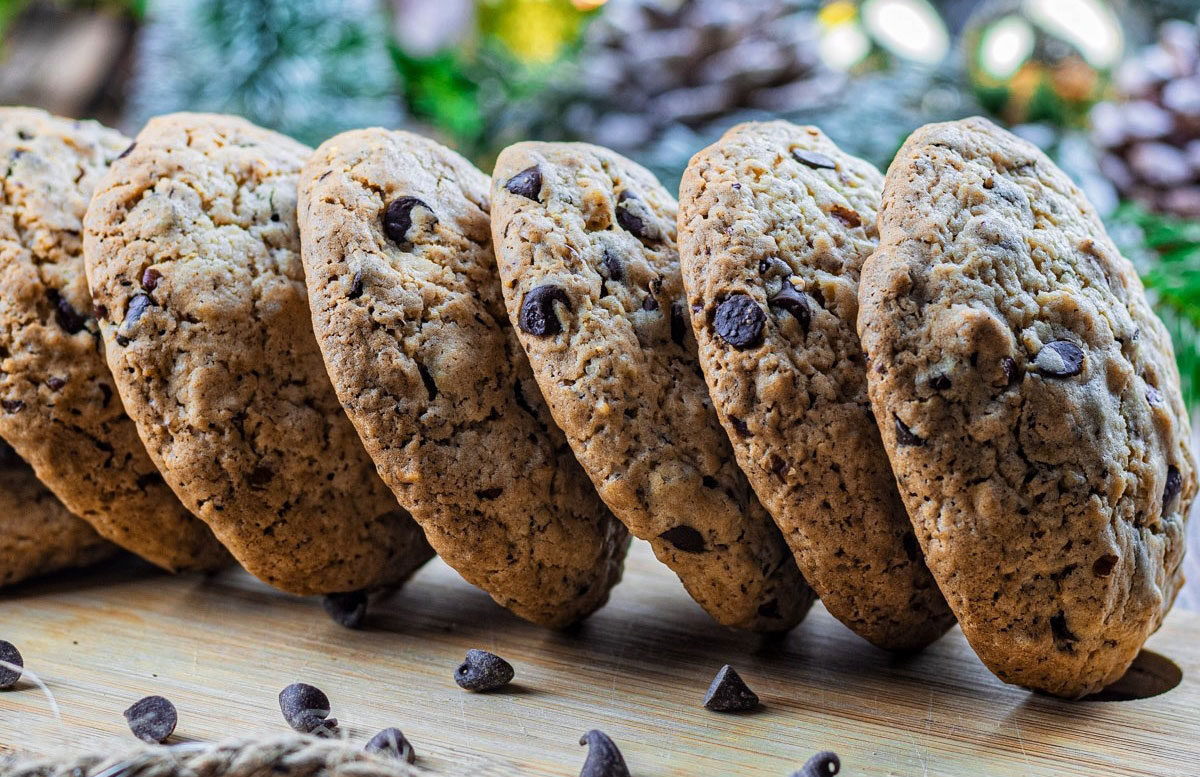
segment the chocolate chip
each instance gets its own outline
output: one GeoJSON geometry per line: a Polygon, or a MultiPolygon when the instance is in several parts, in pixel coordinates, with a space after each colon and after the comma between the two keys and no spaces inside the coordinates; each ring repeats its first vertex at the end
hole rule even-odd
{"type": "Polygon", "coordinates": [[[1003,357],[1000,363],[1005,376],[1006,385],[1011,386],[1022,378],[1021,371],[1013,358],[1009,357],[1003,357]]]}
{"type": "Polygon", "coordinates": [[[520,328],[527,333],[537,336],[550,336],[562,332],[562,326],[554,307],[554,302],[559,302],[569,310],[571,307],[570,300],[565,290],[555,285],[545,284],[534,288],[527,292],[523,298],[518,320],[520,328]]]}
{"type": "Polygon", "coordinates": [[[328,717],[330,712],[330,704],[327,695],[316,687],[303,683],[294,683],[284,688],[279,695],[279,703],[284,718],[293,729],[302,733],[309,733],[321,736],[331,735],[336,731],[338,723],[336,719],[328,717]]]}
{"type": "Polygon", "coordinates": [[[428,400],[433,401],[438,395],[438,388],[433,377],[424,364],[420,362],[416,362],[417,369],[427,394],[428,400]]]}
{"type": "Polygon", "coordinates": [[[830,214],[847,228],[856,228],[861,226],[862,222],[861,218],[857,212],[847,207],[837,204],[833,204],[830,209],[830,214]]]}
{"type": "Polygon", "coordinates": [[[143,316],[147,310],[153,303],[150,297],[144,294],[140,294],[133,297],[130,301],[123,321],[118,331],[116,339],[118,343],[123,346],[128,345],[133,328],[143,316]]]}
{"type": "Polygon", "coordinates": [[[719,712],[735,712],[746,711],[756,708],[759,704],[759,698],[746,684],[737,672],[729,665],[725,665],[718,672],[709,687],[703,703],[704,708],[719,712]]]}
{"type": "Polygon", "coordinates": [[[22,676],[24,664],[22,655],[12,643],[0,639],[0,689],[8,689],[14,687],[22,676]]]}
{"type": "Polygon", "coordinates": [[[363,275],[362,270],[358,270],[353,276],[350,289],[347,295],[347,299],[356,299],[362,296],[364,287],[363,284],[363,275]]]}
{"type": "Polygon", "coordinates": [[[1041,374],[1051,377],[1063,378],[1076,375],[1081,372],[1084,358],[1083,350],[1075,343],[1065,340],[1058,340],[1050,342],[1043,346],[1034,359],[1034,364],[1041,374]]]}
{"type": "Polygon", "coordinates": [[[761,343],[765,319],[765,315],[757,303],[746,294],[736,293],[730,295],[718,306],[714,319],[714,326],[717,334],[728,344],[738,349],[743,349],[756,346],[761,343]]]}
{"type": "Polygon", "coordinates": [[[894,416],[897,444],[904,446],[920,446],[924,445],[924,440],[911,431],[911,430],[898,416],[894,416]]]}
{"type": "Polygon", "coordinates": [[[454,676],[455,681],[460,687],[470,691],[485,692],[501,688],[511,682],[515,674],[514,668],[508,662],[496,655],[482,650],[472,649],[467,652],[464,662],[456,670],[454,676]]]}
{"type": "Polygon", "coordinates": [[[1162,502],[1164,511],[1165,512],[1175,499],[1181,493],[1183,484],[1181,472],[1177,467],[1172,465],[1168,467],[1162,502]]]}
{"type": "Polygon", "coordinates": [[[644,300],[641,307],[645,311],[654,311],[659,309],[659,304],[652,291],[650,292],[644,300]]]}
{"type": "Polygon", "coordinates": [[[143,273],[141,281],[142,287],[147,291],[152,291],[156,289],[162,277],[160,272],[152,268],[147,268],[143,273]]]}
{"type": "Polygon", "coordinates": [[[790,468],[786,461],[777,455],[772,454],[770,464],[771,469],[778,477],[783,478],[789,470],[790,468]]]}
{"type": "Polygon", "coordinates": [[[23,400],[2,400],[0,403],[0,407],[7,413],[16,413],[21,411],[26,406],[23,400]]]}
{"type": "Polygon", "coordinates": [[[497,498],[503,494],[503,487],[494,487],[490,488],[477,490],[475,495],[482,500],[492,500],[497,498]]]}
{"type": "Polygon", "coordinates": [[[618,202],[616,208],[616,220],[622,228],[640,239],[648,239],[652,237],[643,216],[633,212],[632,208],[636,205],[642,205],[641,199],[628,190],[623,190],[618,197],[618,202]]]}
{"type": "Polygon", "coordinates": [[[536,201],[540,201],[539,196],[543,181],[539,167],[534,165],[516,174],[505,183],[505,189],[511,193],[536,201]]]}
{"type": "Polygon", "coordinates": [[[364,752],[390,756],[411,764],[415,761],[416,757],[413,748],[402,732],[397,728],[391,727],[378,732],[364,747],[364,752]]]}
{"type": "Polygon", "coordinates": [[[683,346],[687,329],[687,325],[682,304],[678,303],[673,303],[671,309],[670,323],[671,331],[671,339],[676,345],[683,346]]]}
{"type": "Polygon", "coordinates": [[[1056,649],[1065,652],[1072,652],[1077,638],[1067,626],[1066,618],[1064,612],[1060,612],[1056,615],[1051,617],[1049,621],[1053,639],[1056,649]]]}
{"type": "Polygon", "coordinates": [[[133,142],[124,150],[115,158],[120,159],[127,157],[136,148],[137,142],[133,142]]]}
{"type": "Polygon", "coordinates": [[[790,313],[797,321],[803,331],[807,334],[811,320],[811,300],[807,294],[796,289],[789,281],[785,280],[777,294],[768,300],[769,307],[778,308],[790,313]]]}
{"type": "Polygon", "coordinates": [[[1152,386],[1147,386],[1146,393],[1145,395],[1148,403],[1152,406],[1157,406],[1163,404],[1164,397],[1162,393],[1156,388],[1152,386]]]}
{"type": "Polygon", "coordinates": [[[56,291],[51,290],[48,294],[49,299],[55,309],[55,318],[60,328],[70,334],[76,334],[82,330],[86,322],[86,318],[73,308],[69,301],[64,298],[56,291]]]}
{"type": "Polygon", "coordinates": [[[735,429],[739,436],[745,437],[750,435],[748,427],[745,421],[735,416],[729,416],[730,423],[735,429]]]}
{"type": "MultiPolygon", "coordinates": [[[[389,203],[384,211],[383,225],[386,236],[396,244],[401,245],[408,243],[407,235],[412,226],[412,212],[414,208],[420,207],[428,210],[432,214],[432,209],[423,201],[415,197],[405,196],[396,199],[389,203]]],[[[437,217],[433,214],[433,223],[437,223],[437,217]]]]}
{"type": "Polygon", "coordinates": [[[153,695],[142,698],[124,711],[124,716],[133,734],[139,739],[146,742],[156,744],[165,742],[175,730],[178,718],[176,709],[172,702],[161,696],[153,695]]]}
{"type": "Polygon", "coordinates": [[[96,319],[101,321],[106,320],[108,313],[107,307],[101,304],[93,304],[93,317],[96,319]]]}
{"type": "Polygon", "coordinates": [[[831,751],[822,751],[812,756],[799,771],[795,772],[791,777],[832,777],[840,772],[840,758],[831,751]]]}
{"type": "Polygon", "coordinates": [[[693,527],[685,525],[680,525],[662,532],[658,537],[671,543],[676,549],[690,553],[699,553],[705,551],[705,544],[703,535],[693,527]]]}
{"type": "Polygon", "coordinates": [[[1094,576],[1099,577],[1107,577],[1112,573],[1119,560],[1118,556],[1111,554],[1106,554],[1096,559],[1092,567],[1094,576]]]}
{"type": "Polygon", "coordinates": [[[52,391],[56,392],[62,389],[67,384],[67,380],[63,378],[55,376],[48,379],[46,382],[47,387],[52,391]]]}
{"type": "Polygon", "coordinates": [[[624,281],[626,276],[624,264],[619,257],[612,253],[609,248],[605,247],[602,265],[606,273],[609,280],[618,281],[624,281]]]}
{"type": "Polygon", "coordinates": [[[929,383],[932,388],[937,391],[945,391],[951,388],[951,381],[945,374],[939,374],[930,379],[929,383]]]}
{"type": "Polygon", "coordinates": [[[360,629],[365,619],[368,605],[368,596],[366,591],[359,591],[328,594],[322,597],[322,606],[327,615],[335,622],[346,628],[353,629],[360,629]]]}
{"type": "Polygon", "coordinates": [[[586,745],[589,749],[587,757],[580,771],[580,777],[630,777],[630,773],[620,751],[610,738],[601,731],[592,729],[579,739],[580,745],[586,745]]]}
{"type": "Polygon", "coordinates": [[[813,151],[802,149],[792,149],[792,155],[797,161],[809,167],[817,169],[837,169],[837,162],[829,156],[813,151]]]}

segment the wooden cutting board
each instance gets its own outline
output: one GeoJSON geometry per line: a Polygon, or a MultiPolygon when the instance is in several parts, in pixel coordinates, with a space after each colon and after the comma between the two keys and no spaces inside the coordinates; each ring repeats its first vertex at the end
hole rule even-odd
{"type": "MultiPolygon", "coordinates": [[[[831,749],[842,755],[843,775],[1088,775],[1200,775],[1200,615],[1176,610],[1147,646],[1183,671],[1178,687],[1151,699],[1068,703],[1002,685],[979,664],[957,629],[916,657],[894,657],[870,647],[818,608],[785,639],[732,633],[713,625],[639,542],[610,604],[572,634],[547,632],[508,615],[439,562],[431,563],[402,591],[374,605],[367,631],[348,631],[328,621],[317,603],[276,593],[241,572],[174,578],[127,564],[0,592],[0,637],[15,643],[54,696],[59,719],[44,694],[26,679],[15,690],[0,693],[0,741],[12,749],[50,755],[94,749],[112,753],[131,741],[121,710],[143,695],[163,694],[179,707],[178,742],[286,730],[275,697],[290,682],[307,681],[327,691],[344,734],[359,744],[384,726],[399,726],[415,745],[421,765],[436,774],[577,776],[585,754],[576,742],[587,728],[603,729],[619,744],[634,775],[790,775],[816,750],[831,749]],[[468,647],[491,649],[516,666],[516,686],[509,692],[478,696],[458,689],[451,676],[468,647]],[[733,664],[765,703],[758,713],[722,716],[699,705],[712,675],[726,662],[733,664]]],[[[1142,687],[1171,672],[1171,664],[1152,657],[1140,662],[1142,687]]]]}

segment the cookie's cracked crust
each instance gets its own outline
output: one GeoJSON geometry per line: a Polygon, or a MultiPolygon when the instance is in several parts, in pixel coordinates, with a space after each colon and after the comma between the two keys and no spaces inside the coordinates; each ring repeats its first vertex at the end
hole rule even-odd
{"type": "Polygon", "coordinates": [[[870,410],[864,362],[857,334],[857,282],[862,263],[877,243],[874,223],[884,179],[872,165],[843,153],[816,128],[771,122],[738,125],[692,159],[682,180],[679,222],[681,265],[701,361],[715,407],[743,470],[784,534],[802,571],[830,612],[857,633],[882,648],[904,650],[922,647],[953,625],[953,617],[924,564],[870,410]],[[739,348],[727,342],[714,328],[715,310],[732,294],[745,294],[765,313],[761,344],[739,348]],[[801,292],[800,311],[774,300],[792,291],[801,292]]]}
{"type": "Polygon", "coordinates": [[[229,562],[229,557],[208,528],[176,499],[155,468],[114,390],[92,308],[83,260],[82,221],[93,189],[112,161],[130,145],[127,138],[98,124],[55,117],[38,109],[0,107],[0,164],[5,165],[0,194],[0,391],[0,433],[69,509],[92,524],[101,535],[168,570],[212,569],[229,562]]]}
{"type": "Polygon", "coordinates": [[[432,554],[422,535],[379,478],[337,400],[312,334],[296,222],[296,180],[309,148],[235,117],[176,113],[149,121],[128,154],[116,161],[98,188],[86,219],[85,256],[108,356],[122,399],[165,478],[190,508],[205,521],[248,570],[275,586],[300,594],[343,592],[401,581],[432,554]]]}
{"type": "Polygon", "coordinates": [[[760,630],[783,630],[797,623],[813,600],[780,534],[750,490],[711,408],[687,323],[675,241],[676,203],[647,170],[609,151],[584,144],[521,143],[504,150],[497,161],[492,188],[492,231],[507,308],[553,415],[604,500],[636,536],[649,540],[659,558],[676,572],[693,597],[721,624],[760,630]],[[548,286],[560,289],[532,297],[542,302],[526,312],[526,326],[550,328],[543,336],[519,328],[524,300],[533,289],[548,286]],[[510,184],[515,176],[533,166],[541,173],[535,188],[529,175],[510,184]]]}
{"type": "Polygon", "coordinates": [[[1120,677],[1167,612],[1180,586],[1186,515],[1196,491],[1196,469],[1169,336],[1151,310],[1134,269],[1118,252],[1082,193],[1036,148],[980,118],[923,127],[909,139],[888,171],[880,217],[880,248],[865,264],[860,290],[859,332],[868,355],[871,399],[898,481],[931,569],[975,651],[1000,678],[1062,696],[1077,697],[1099,689],[1120,677]]]}
{"type": "Polygon", "coordinates": [[[459,155],[428,139],[406,132],[369,129],[337,135],[318,148],[301,175],[299,219],[314,327],[337,392],[384,479],[420,524],[442,558],[503,605],[531,621],[550,626],[569,625],[600,607],[619,578],[628,538],[624,528],[603,505],[550,418],[505,311],[491,247],[487,177],[459,155]],[[390,202],[416,197],[407,238],[397,242],[384,233],[384,215],[390,202]]]}

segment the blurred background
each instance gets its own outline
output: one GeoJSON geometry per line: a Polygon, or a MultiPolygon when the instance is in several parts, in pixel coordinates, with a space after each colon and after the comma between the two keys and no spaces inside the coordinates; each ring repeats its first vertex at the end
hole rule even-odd
{"type": "Polygon", "coordinates": [[[1200,35],[1195,24],[1200,0],[339,0],[0,0],[0,104],[35,104],[63,115],[96,118],[132,134],[151,115],[185,109],[236,113],[314,145],[340,130],[370,125],[405,127],[437,137],[488,170],[498,149],[525,138],[587,140],[610,146],[647,165],[673,188],[691,155],[738,121],[770,116],[819,125],[843,147],[884,167],[910,131],[923,123],[984,112],[1042,146],[1081,184],[1105,216],[1121,248],[1136,262],[1174,339],[1189,404],[1200,408],[1200,35]]]}

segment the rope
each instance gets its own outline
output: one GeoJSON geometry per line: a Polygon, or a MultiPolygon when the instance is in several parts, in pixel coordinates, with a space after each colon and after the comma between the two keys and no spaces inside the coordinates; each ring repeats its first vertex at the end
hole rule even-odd
{"type": "Polygon", "coordinates": [[[67,759],[24,759],[14,756],[0,757],[0,774],[4,777],[417,777],[423,772],[405,763],[369,754],[345,743],[299,735],[285,735],[264,739],[239,739],[217,744],[185,744],[168,747],[140,745],[125,753],[114,756],[90,755],[67,759]]]}

